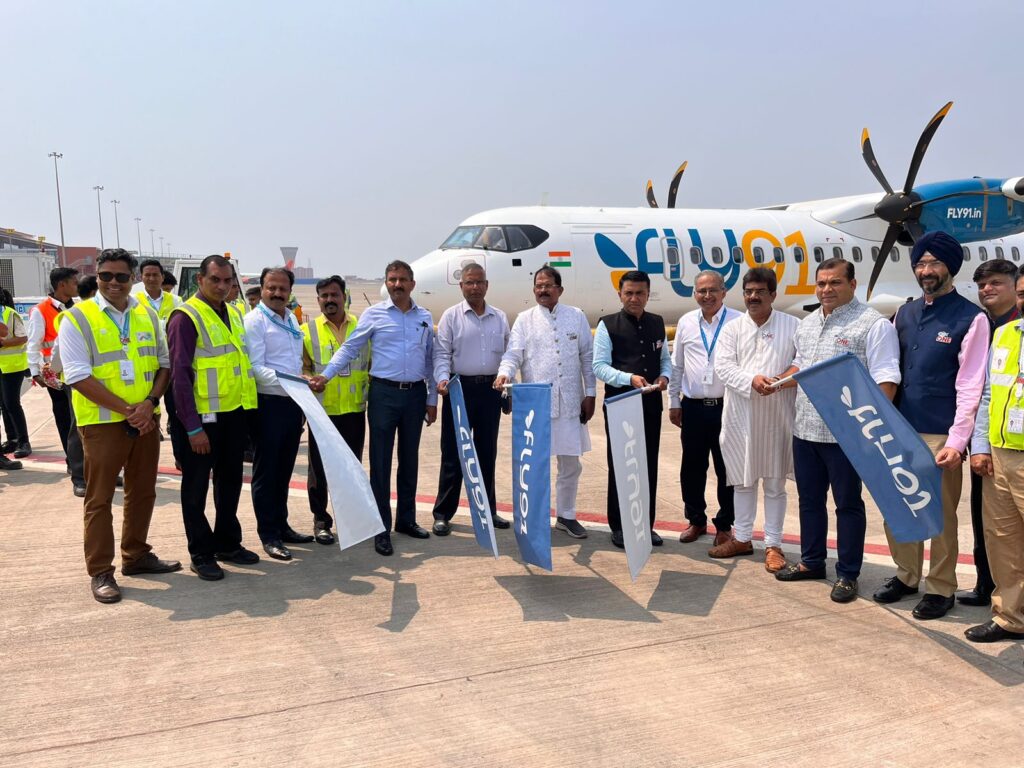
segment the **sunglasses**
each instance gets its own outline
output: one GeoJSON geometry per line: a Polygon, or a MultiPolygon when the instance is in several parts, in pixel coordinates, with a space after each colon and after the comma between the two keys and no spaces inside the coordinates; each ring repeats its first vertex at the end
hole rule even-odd
{"type": "Polygon", "coordinates": [[[99,281],[106,283],[116,280],[119,284],[126,284],[130,282],[132,278],[131,273],[122,273],[124,272],[114,273],[107,271],[97,273],[97,277],[99,281]]]}

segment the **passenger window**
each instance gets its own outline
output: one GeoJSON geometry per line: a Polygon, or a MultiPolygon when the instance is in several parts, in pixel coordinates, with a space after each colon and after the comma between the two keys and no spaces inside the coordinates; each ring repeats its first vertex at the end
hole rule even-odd
{"type": "Polygon", "coordinates": [[[805,259],[805,254],[803,248],[799,246],[795,246],[793,250],[794,255],[794,259],[796,263],[803,263],[805,259]]]}
{"type": "Polygon", "coordinates": [[[824,260],[824,252],[822,247],[815,246],[813,250],[815,262],[820,263],[824,260]]]}
{"type": "Polygon", "coordinates": [[[1004,252],[1002,246],[995,246],[995,255],[996,259],[1004,259],[1004,252]]]}
{"type": "Polygon", "coordinates": [[[862,261],[862,252],[861,248],[857,246],[852,246],[852,255],[853,261],[858,263],[862,261]]]}
{"type": "Polygon", "coordinates": [[[1020,252],[1018,246],[1012,246],[1011,250],[1012,261],[1020,261],[1020,252]]]}
{"type": "Polygon", "coordinates": [[[833,246],[833,258],[842,259],[844,258],[843,248],[839,246],[833,246]]]}
{"type": "Polygon", "coordinates": [[[773,253],[774,261],[779,264],[783,263],[784,259],[784,250],[780,247],[773,247],[773,253]]]}
{"type": "Polygon", "coordinates": [[[979,246],[978,250],[979,254],[979,261],[988,261],[988,254],[986,246],[979,246]]]}
{"type": "Polygon", "coordinates": [[[680,259],[678,246],[673,245],[667,245],[665,249],[665,257],[669,265],[674,266],[678,266],[680,259]]]}
{"type": "Polygon", "coordinates": [[[971,257],[971,252],[969,246],[962,246],[963,256],[963,261],[970,261],[971,257]]]}
{"type": "Polygon", "coordinates": [[[754,262],[757,264],[764,264],[764,252],[763,248],[759,246],[755,246],[753,249],[754,262]]]}
{"type": "Polygon", "coordinates": [[[890,253],[890,260],[893,262],[898,262],[900,259],[900,252],[898,246],[893,246],[890,253]]]}
{"type": "Polygon", "coordinates": [[[879,247],[871,247],[871,258],[872,262],[877,262],[879,255],[880,251],[879,247]]]}
{"type": "Polygon", "coordinates": [[[734,263],[741,264],[743,263],[744,257],[742,248],[739,246],[734,246],[732,249],[732,256],[734,263]]]}
{"type": "Polygon", "coordinates": [[[702,252],[700,248],[696,247],[691,247],[690,251],[690,255],[692,264],[697,265],[701,264],[702,258],[702,252]]]}
{"type": "Polygon", "coordinates": [[[716,246],[712,248],[711,256],[711,260],[712,264],[717,265],[721,265],[723,262],[723,253],[721,248],[716,246]]]}

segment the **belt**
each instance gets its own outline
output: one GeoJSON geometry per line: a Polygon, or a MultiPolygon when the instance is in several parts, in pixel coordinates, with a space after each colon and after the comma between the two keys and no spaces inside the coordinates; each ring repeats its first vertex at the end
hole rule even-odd
{"type": "Polygon", "coordinates": [[[497,374],[470,376],[466,376],[459,374],[457,374],[463,383],[474,384],[493,384],[495,377],[496,379],[497,374]]]}
{"type": "Polygon", "coordinates": [[[422,380],[407,382],[397,381],[371,376],[370,378],[372,382],[374,382],[402,390],[409,390],[419,386],[426,386],[422,380]]]}
{"type": "Polygon", "coordinates": [[[722,398],[692,398],[684,397],[683,400],[684,400],[700,404],[706,407],[713,407],[722,406],[724,399],[722,398]]]}

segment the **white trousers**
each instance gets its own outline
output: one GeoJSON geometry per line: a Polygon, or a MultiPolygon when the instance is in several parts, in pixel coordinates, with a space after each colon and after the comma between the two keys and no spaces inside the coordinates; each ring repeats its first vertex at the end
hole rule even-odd
{"type": "Polygon", "coordinates": [[[569,455],[556,455],[557,472],[556,479],[556,516],[568,519],[576,519],[576,502],[579,480],[582,470],[582,463],[579,456],[569,455]]]}
{"type": "MultiPolygon", "coordinates": [[[[764,501],[764,520],[765,546],[781,546],[783,528],[787,502],[787,496],[784,478],[762,478],[764,501]]],[[[737,541],[746,542],[751,541],[757,510],[757,480],[750,486],[734,486],[734,505],[735,511],[734,534],[737,541]]]]}

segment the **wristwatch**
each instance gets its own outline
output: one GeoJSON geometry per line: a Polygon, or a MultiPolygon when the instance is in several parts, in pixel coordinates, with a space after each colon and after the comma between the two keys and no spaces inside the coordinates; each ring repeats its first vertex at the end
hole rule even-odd
{"type": "Polygon", "coordinates": [[[148,396],[144,399],[151,402],[154,408],[158,407],[159,405],[159,399],[153,396],[148,396]]]}

